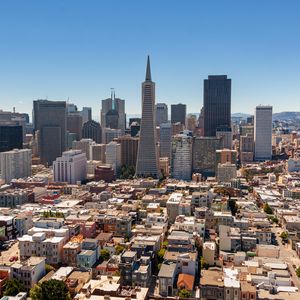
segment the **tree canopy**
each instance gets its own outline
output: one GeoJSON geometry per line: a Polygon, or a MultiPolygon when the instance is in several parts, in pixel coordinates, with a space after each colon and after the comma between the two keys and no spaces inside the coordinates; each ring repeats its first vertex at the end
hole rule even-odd
{"type": "Polygon", "coordinates": [[[45,281],[40,285],[38,284],[34,286],[35,287],[30,290],[30,296],[32,300],[71,300],[71,298],[68,289],[66,285],[63,281],[55,280],[56,279],[51,279],[47,281],[45,281]]]}
{"type": "Polygon", "coordinates": [[[26,291],[25,290],[24,285],[18,280],[14,278],[10,279],[8,279],[5,285],[4,292],[4,296],[16,296],[18,293],[26,291]]]}

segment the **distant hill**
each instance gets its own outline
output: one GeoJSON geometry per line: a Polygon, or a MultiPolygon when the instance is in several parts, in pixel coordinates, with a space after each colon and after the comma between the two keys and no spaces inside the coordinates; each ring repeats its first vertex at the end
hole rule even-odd
{"type": "Polygon", "coordinates": [[[233,113],[231,114],[231,118],[240,118],[238,119],[242,118],[240,119],[245,119],[251,116],[250,114],[242,113],[238,112],[240,113],[233,113]]]}
{"type": "Polygon", "coordinates": [[[282,112],[278,113],[274,113],[273,116],[273,120],[298,120],[299,122],[300,118],[300,112],[282,112]]]}

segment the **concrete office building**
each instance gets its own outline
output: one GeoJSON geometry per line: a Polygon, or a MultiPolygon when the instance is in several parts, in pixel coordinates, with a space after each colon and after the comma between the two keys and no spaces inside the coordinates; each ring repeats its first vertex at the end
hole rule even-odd
{"type": "Polygon", "coordinates": [[[227,79],[227,75],[213,75],[204,80],[204,106],[203,104],[204,112],[204,136],[208,137],[212,137],[216,136],[216,131],[219,126],[224,126],[231,127],[231,79],[227,79]]]}
{"type": "Polygon", "coordinates": [[[106,144],[92,144],[91,147],[91,159],[97,161],[102,161],[100,162],[105,163],[106,159],[105,155],[106,149],[106,144]]]}
{"type": "Polygon", "coordinates": [[[268,160],[272,159],[272,106],[257,106],[255,110],[254,127],[254,132],[255,160],[263,161],[264,160],[268,160]]]}
{"type": "Polygon", "coordinates": [[[116,139],[122,136],[123,135],[121,129],[117,129],[106,128],[102,129],[103,134],[102,137],[102,142],[107,144],[115,139],[116,139]]]}
{"type": "Polygon", "coordinates": [[[65,151],[66,145],[66,102],[62,101],[37,100],[33,102],[34,108],[33,116],[34,122],[34,128],[35,132],[39,131],[38,148],[41,161],[44,164],[52,165],[52,163],[57,157],[61,156],[62,152],[65,151]]]}
{"type": "Polygon", "coordinates": [[[172,140],[171,172],[171,176],[176,179],[183,180],[191,180],[192,170],[192,148],[193,138],[184,132],[183,134],[179,134],[175,136],[173,136],[172,140]]]}
{"type": "Polygon", "coordinates": [[[121,165],[121,146],[119,143],[112,141],[106,145],[106,164],[110,164],[114,170],[114,174],[117,175],[119,172],[121,165]]]}
{"type": "Polygon", "coordinates": [[[140,138],[136,168],[136,175],[140,177],[146,177],[150,176],[154,178],[158,178],[161,176],[159,166],[159,162],[158,151],[156,143],[155,113],[154,111],[155,105],[155,83],[151,80],[150,59],[148,55],[146,75],[145,81],[142,84],[142,116],[140,134],[140,138]]]}
{"type": "Polygon", "coordinates": [[[91,139],[82,139],[79,141],[73,141],[72,145],[72,149],[75,150],[81,150],[83,154],[84,152],[88,161],[92,159],[91,146],[97,144],[91,139]]]}
{"type": "Polygon", "coordinates": [[[92,120],[92,108],[90,107],[83,107],[81,112],[80,113],[82,117],[82,121],[84,125],[87,122],[92,120]]]}
{"type": "Polygon", "coordinates": [[[155,106],[156,122],[156,126],[160,126],[160,124],[169,122],[168,121],[168,108],[167,104],[163,103],[157,103],[155,106]]]}
{"type": "Polygon", "coordinates": [[[1,177],[6,183],[10,183],[11,180],[26,177],[31,176],[31,165],[32,151],[29,149],[16,149],[9,151],[0,153],[0,157],[1,177]]]}
{"type": "Polygon", "coordinates": [[[237,177],[237,172],[236,165],[229,162],[223,164],[219,163],[217,167],[217,179],[219,183],[227,183],[231,181],[233,179],[237,177]]]}
{"type": "Polygon", "coordinates": [[[161,123],[160,125],[159,145],[160,145],[159,149],[160,153],[160,157],[167,157],[170,161],[171,157],[171,152],[172,132],[172,125],[169,121],[169,123],[161,123]]]}
{"type": "Polygon", "coordinates": [[[53,173],[55,182],[67,182],[70,184],[75,184],[79,181],[85,180],[87,176],[87,161],[86,154],[79,150],[71,150],[63,152],[62,156],[57,158],[53,163],[53,173]]]}
{"type": "Polygon", "coordinates": [[[251,162],[253,161],[254,153],[254,140],[253,135],[248,135],[248,134],[244,136],[240,136],[240,161],[242,164],[247,162],[251,162]]]}
{"type": "Polygon", "coordinates": [[[223,164],[226,163],[237,164],[237,152],[236,150],[224,149],[219,149],[217,150],[216,151],[216,165],[220,164],[219,163],[223,164]]]}
{"type": "Polygon", "coordinates": [[[125,132],[126,121],[125,108],[125,100],[123,100],[119,98],[115,98],[115,92],[113,91],[112,90],[111,97],[102,101],[101,116],[101,126],[103,131],[106,128],[116,129],[120,129],[122,134],[126,133],[125,132]]]}
{"type": "Polygon", "coordinates": [[[10,124],[0,123],[0,152],[11,151],[9,150],[18,149],[22,149],[23,147],[23,139],[22,126],[18,125],[10,124]]]}
{"type": "Polygon", "coordinates": [[[193,132],[196,130],[197,124],[197,116],[193,114],[188,114],[187,118],[186,119],[186,129],[193,132]]]}
{"type": "Polygon", "coordinates": [[[233,137],[232,135],[232,131],[231,127],[223,126],[221,126],[216,129],[216,137],[221,139],[221,147],[225,149],[232,149],[232,141],[233,137]]]}
{"type": "Polygon", "coordinates": [[[216,151],[221,148],[221,139],[214,137],[195,137],[193,144],[193,172],[200,173],[205,176],[214,176],[215,174],[216,151]]]}
{"type": "Polygon", "coordinates": [[[97,143],[101,143],[102,137],[102,133],[100,123],[97,122],[93,120],[89,120],[83,124],[82,131],[82,138],[87,139],[91,139],[97,143]]]}
{"type": "Polygon", "coordinates": [[[133,166],[135,167],[136,166],[137,154],[138,150],[139,138],[128,136],[123,136],[118,138],[118,142],[121,146],[121,165],[133,166]]]}
{"type": "Polygon", "coordinates": [[[179,122],[184,125],[185,125],[186,121],[186,105],[184,104],[178,103],[180,104],[172,104],[171,107],[171,124],[179,122]]]}
{"type": "Polygon", "coordinates": [[[67,116],[67,131],[70,133],[75,133],[76,135],[76,140],[80,140],[82,137],[82,127],[83,123],[81,114],[79,112],[76,112],[72,113],[68,113],[67,116]]]}

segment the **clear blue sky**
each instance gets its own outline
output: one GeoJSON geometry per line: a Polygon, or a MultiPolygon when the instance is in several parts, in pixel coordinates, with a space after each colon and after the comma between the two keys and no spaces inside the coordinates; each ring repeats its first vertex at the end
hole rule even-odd
{"type": "Polygon", "coordinates": [[[241,112],[252,113],[256,104],[273,104],[275,112],[300,109],[300,0],[256,0],[247,1],[235,0],[180,1],[162,0],[118,0],[97,1],[81,0],[47,0],[26,1],[4,0],[0,2],[0,108],[10,111],[14,105],[18,111],[32,111],[32,99],[43,98],[58,100],[69,99],[80,107],[89,106],[93,107],[93,115],[99,115],[100,100],[109,96],[111,87],[116,88],[116,96],[126,99],[126,109],[128,114],[140,113],[140,84],[144,80],[147,54],[151,55],[152,78],[156,83],[156,101],[171,104],[180,102],[188,104],[188,112],[199,112],[203,101],[203,80],[210,74],[227,74],[232,80],[232,112],[241,112]]]}

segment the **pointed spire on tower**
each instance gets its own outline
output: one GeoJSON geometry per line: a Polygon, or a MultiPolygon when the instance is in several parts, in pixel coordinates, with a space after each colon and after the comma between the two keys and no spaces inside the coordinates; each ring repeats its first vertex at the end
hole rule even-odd
{"type": "Polygon", "coordinates": [[[152,81],[151,79],[151,75],[150,62],[150,58],[148,54],[147,63],[146,76],[145,81],[152,81]]]}

